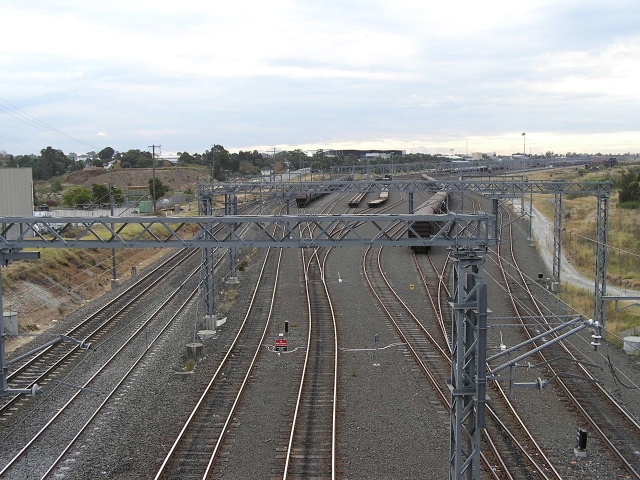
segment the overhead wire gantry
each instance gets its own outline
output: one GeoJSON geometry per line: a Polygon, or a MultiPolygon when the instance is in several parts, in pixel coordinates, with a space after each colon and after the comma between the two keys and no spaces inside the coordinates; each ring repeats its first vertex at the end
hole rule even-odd
{"type": "MultiPolygon", "coordinates": [[[[520,198],[533,193],[552,193],[560,204],[564,193],[583,193],[596,195],[598,199],[598,242],[596,288],[596,311],[604,317],[604,297],[606,293],[606,253],[608,200],[610,186],[608,182],[468,181],[393,181],[387,184],[389,191],[407,192],[411,205],[415,192],[448,190],[452,192],[480,193],[494,199],[492,213],[425,215],[404,214],[274,215],[237,215],[237,195],[260,194],[280,198],[288,202],[297,194],[310,191],[343,192],[360,192],[378,188],[377,182],[227,182],[198,186],[204,215],[192,217],[104,217],[98,218],[0,217],[0,310],[2,306],[2,266],[16,259],[36,257],[37,252],[25,252],[25,249],[62,248],[201,248],[203,253],[203,281],[213,293],[211,248],[272,247],[308,248],[346,246],[443,246],[452,250],[455,260],[453,293],[450,301],[454,315],[452,328],[453,336],[452,370],[450,386],[452,393],[450,479],[479,478],[480,434],[484,425],[484,408],[487,377],[486,366],[486,334],[487,300],[483,273],[484,253],[499,241],[497,218],[498,198],[520,198]],[[400,225],[401,231],[412,231],[414,221],[437,221],[441,228],[431,237],[393,235],[392,230],[400,225]],[[225,215],[213,216],[212,197],[225,195],[225,215]],[[301,237],[299,226],[313,225],[311,237],[301,237]],[[138,233],[131,237],[128,233],[128,225],[136,225],[138,233]],[[274,228],[283,234],[275,237],[274,228]]],[[[0,319],[0,395],[14,393],[6,383],[7,366],[4,349],[4,327],[0,319]]],[[[554,266],[557,255],[558,279],[561,235],[561,215],[556,214],[553,235],[559,235],[557,252],[554,244],[554,266]]],[[[211,303],[205,313],[213,315],[214,309],[211,303]]]]}

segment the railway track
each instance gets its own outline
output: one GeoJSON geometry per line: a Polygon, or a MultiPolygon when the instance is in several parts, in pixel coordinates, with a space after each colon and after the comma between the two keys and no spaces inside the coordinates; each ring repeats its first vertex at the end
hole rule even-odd
{"type": "MultiPolygon", "coordinates": [[[[36,384],[41,387],[45,387],[58,376],[63,375],[62,367],[75,364],[90,345],[94,348],[113,331],[117,331],[121,322],[126,322],[132,312],[139,311],[147,296],[173,275],[176,269],[196,256],[198,251],[183,249],[164,259],[157,266],[139,277],[133,284],[122,290],[111,300],[97,311],[82,319],[74,326],[62,334],[53,335],[54,339],[47,347],[35,354],[27,354],[9,359],[9,369],[7,381],[10,388],[30,389],[36,384]]],[[[9,417],[24,404],[26,398],[22,395],[13,395],[0,399],[0,419],[9,417]]],[[[256,207],[252,203],[243,207],[243,212],[256,207]]],[[[218,255],[217,261],[218,265],[222,256],[218,255]]]]}
{"type": "MultiPolygon", "coordinates": [[[[511,398],[498,382],[490,383],[491,392],[487,406],[487,423],[484,434],[486,443],[490,446],[498,463],[502,465],[500,471],[509,478],[532,478],[555,479],[560,480],[562,477],[531,429],[519,414],[511,398]]],[[[438,281],[442,286],[440,292],[449,297],[448,289],[444,282],[444,271],[451,257],[447,255],[447,259],[440,273],[430,256],[429,261],[438,281]]],[[[481,202],[476,198],[471,196],[468,200],[471,204],[470,209],[474,212],[481,210],[481,202]]],[[[445,315],[438,315],[438,322],[443,323],[445,315]]],[[[450,311],[439,308],[440,312],[450,311]]],[[[439,327],[444,331],[445,325],[439,327]]],[[[422,279],[426,277],[420,272],[422,279]]],[[[419,263],[416,262],[420,271],[419,263]]],[[[449,344],[449,353],[451,348],[449,344]]]]}
{"type": "Polygon", "coordinates": [[[269,324],[279,272],[279,254],[270,249],[262,264],[258,282],[252,296],[247,313],[224,357],[203,392],[167,454],[154,479],[205,479],[212,475],[216,465],[217,456],[225,434],[233,420],[234,414],[245,389],[264,340],[269,324]],[[274,264],[270,261],[275,257],[274,264]]]}
{"type": "MultiPolygon", "coordinates": [[[[640,479],[640,459],[638,455],[640,448],[640,423],[600,384],[592,371],[584,365],[585,361],[584,357],[574,349],[568,341],[562,341],[547,348],[538,354],[541,363],[546,363],[545,368],[549,378],[553,378],[559,389],[590,431],[595,433],[629,476],[636,479],[640,479]],[[563,363],[561,371],[551,360],[556,358],[564,358],[570,360],[563,363]]],[[[504,284],[509,292],[518,287],[522,294],[513,297],[512,307],[521,325],[525,339],[532,339],[536,330],[550,328],[554,315],[540,301],[532,291],[530,285],[535,284],[521,269],[515,254],[513,224],[509,224],[508,242],[503,242],[498,247],[496,258],[503,274],[504,284]],[[504,255],[510,256],[509,266],[505,265],[504,255]],[[509,249],[505,255],[504,249],[509,249]]],[[[507,210],[504,215],[511,215],[507,210]]],[[[534,343],[532,348],[538,345],[534,343]]]]}
{"type": "MultiPolygon", "coordinates": [[[[378,249],[378,255],[365,255],[363,269],[371,290],[396,330],[436,391],[442,405],[449,411],[449,392],[446,387],[450,373],[450,345],[444,318],[441,297],[446,290],[444,279],[444,266],[439,272],[431,260],[431,265],[437,279],[436,286],[431,286],[425,281],[425,287],[438,321],[440,335],[436,336],[425,328],[393,289],[382,272],[380,257],[382,249],[378,249]]],[[[491,465],[487,457],[483,457],[486,468],[497,478],[560,478],[555,476],[547,476],[547,472],[554,471],[553,466],[544,461],[541,467],[534,456],[546,457],[522,422],[518,422],[515,428],[526,431],[530,446],[536,453],[532,455],[522,446],[517,434],[508,427],[489,409],[500,430],[487,435],[487,442],[491,447],[491,453],[494,460],[491,465]],[[520,459],[510,462],[509,468],[498,449],[498,443],[503,452],[519,451],[520,459]],[[537,472],[539,476],[531,476],[530,470],[537,472]],[[534,468],[523,467],[527,463],[534,468]],[[508,438],[508,444],[505,444],[504,437],[508,438]],[[506,430],[506,436],[501,432],[506,430]],[[499,471],[502,477],[497,477],[499,471]],[[528,459],[523,463],[522,458],[528,459]],[[518,472],[512,476],[511,472],[518,472]]],[[[425,279],[424,272],[419,274],[425,279]]]]}
{"type": "MultiPolygon", "coordinates": [[[[518,414],[507,393],[502,390],[499,384],[491,384],[494,389],[490,400],[487,405],[488,420],[484,435],[486,444],[490,447],[495,463],[492,469],[509,478],[530,478],[561,479],[560,475],[542,447],[524,421],[518,414]]],[[[433,270],[436,280],[440,286],[438,290],[440,295],[449,296],[448,290],[444,282],[444,271],[449,261],[449,255],[441,270],[436,266],[430,255],[427,260],[433,270]]],[[[449,310],[441,308],[441,303],[434,306],[440,330],[446,333],[445,317],[444,313],[449,310]]],[[[430,283],[416,257],[415,262],[421,277],[426,282],[425,289],[435,289],[430,283]]],[[[451,346],[447,344],[448,359],[450,358],[451,346]]]]}
{"type": "Polygon", "coordinates": [[[127,334],[127,339],[103,360],[95,371],[91,369],[77,377],[73,384],[76,392],[65,400],[60,395],[56,400],[62,402],[57,412],[42,425],[17,452],[4,451],[12,454],[0,470],[0,477],[17,478],[25,474],[30,478],[46,478],[60,462],[66,453],[97,417],[108,402],[149,353],[149,347],[166,335],[174,321],[192,301],[195,296],[198,281],[197,274],[199,270],[195,268],[186,277],[179,286],[168,292],[165,300],[151,311],[140,316],[127,326],[132,330],[127,334]],[[168,309],[176,312],[167,322],[160,314],[168,309]],[[29,460],[32,456],[39,459],[38,465],[33,465],[29,460]],[[149,332],[154,332],[152,342],[149,346],[149,332]],[[135,359],[131,364],[130,358],[135,359]]]}
{"type": "MultiPolygon", "coordinates": [[[[309,359],[300,375],[299,395],[288,435],[291,444],[284,457],[276,461],[277,468],[273,478],[335,478],[340,476],[339,458],[336,451],[337,423],[336,404],[338,403],[336,381],[338,369],[337,340],[334,321],[332,334],[328,326],[319,330],[317,318],[333,316],[325,281],[325,264],[328,252],[320,249],[306,252],[311,254],[304,257],[305,288],[308,292],[310,320],[306,353],[309,359]],[[331,383],[329,372],[333,367],[333,396],[330,400],[329,392],[331,383]],[[313,349],[323,353],[314,358],[313,349]],[[335,359],[333,365],[328,360],[333,354],[335,359]],[[328,348],[333,339],[334,347],[328,348]]],[[[380,294],[380,304],[385,303],[388,317],[396,319],[404,333],[403,341],[428,368],[442,389],[445,400],[438,400],[444,413],[450,408],[447,402],[449,395],[446,385],[451,370],[440,357],[450,358],[447,310],[441,302],[446,295],[446,266],[430,265],[431,273],[420,272],[426,281],[425,288],[429,293],[433,310],[439,320],[437,326],[425,325],[430,338],[414,323],[424,323],[402,311],[402,298],[394,298],[380,273],[382,253],[372,248],[368,259],[363,258],[363,269],[374,273],[372,283],[380,294]]],[[[206,432],[198,439],[181,441],[178,449],[188,451],[183,460],[179,454],[169,459],[166,472],[158,472],[156,478],[224,478],[225,450],[229,434],[242,419],[238,411],[243,398],[241,392],[234,398],[225,396],[211,402],[227,405],[220,410],[210,409],[195,422],[206,432]]],[[[492,402],[493,414],[501,419],[492,426],[486,441],[489,447],[483,456],[487,474],[494,478],[561,478],[550,473],[540,460],[540,453],[526,441],[524,432],[512,423],[512,414],[494,398],[492,402]]],[[[254,341],[242,336],[241,345],[231,355],[238,358],[238,363],[228,363],[223,369],[225,380],[212,389],[222,390],[244,381],[250,382],[252,367],[247,367],[252,342],[258,346],[252,353],[259,358],[260,344],[264,345],[264,339],[254,341]],[[249,368],[243,377],[241,369],[249,368]]],[[[256,308],[263,317],[273,306],[269,307],[256,308]]],[[[58,466],[71,461],[68,455],[63,455],[58,466]]],[[[520,283],[509,278],[508,282],[514,289],[520,283]]],[[[525,298],[520,292],[516,303],[522,303],[525,298]]],[[[41,478],[57,474],[55,468],[41,478]]],[[[254,325],[252,330],[259,330],[260,326],[254,325]]],[[[415,261],[418,269],[423,268],[415,261]]]]}
{"type": "MultiPolygon", "coordinates": [[[[11,388],[30,389],[37,383],[41,387],[45,387],[59,376],[64,374],[59,367],[63,365],[73,365],[92,343],[94,347],[111,332],[118,328],[121,322],[127,321],[127,315],[141,306],[149,293],[160,283],[173,273],[174,269],[183,264],[193,257],[194,251],[181,250],[172,255],[153,269],[142,276],[128,289],[121,292],[98,311],[81,320],[73,327],[60,336],[77,340],[56,343],[33,355],[20,356],[12,359],[8,376],[8,383],[11,388]]],[[[6,417],[11,415],[25,400],[23,396],[17,395],[0,399],[0,415],[6,417]]]]}
{"type": "Polygon", "coordinates": [[[316,249],[308,255],[303,251],[302,256],[305,272],[305,286],[308,303],[308,330],[306,352],[290,432],[282,479],[304,479],[313,478],[336,479],[336,442],[338,354],[336,320],[331,301],[325,281],[324,267],[328,252],[321,258],[320,249],[316,249]]]}
{"type": "MultiPolygon", "coordinates": [[[[50,463],[50,469],[41,476],[45,479],[60,462],[67,462],[64,450],[58,454],[67,442],[69,448],[82,436],[85,429],[99,418],[100,412],[110,408],[110,401],[122,384],[129,383],[130,374],[144,367],[145,358],[153,356],[153,346],[161,344],[177,322],[176,318],[187,308],[191,308],[198,289],[198,268],[187,271],[195,252],[182,250],[162,262],[158,267],[143,275],[128,289],[121,292],[97,312],[84,319],[66,333],[80,339],[82,344],[92,343],[92,347],[84,357],[78,357],[78,344],[53,343],[36,355],[20,357],[15,360],[16,367],[11,377],[15,384],[35,382],[50,386],[48,395],[35,406],[29,397],[15,396],[5,403],[3,414],[6,421],[3,437],[12,447],[3,449],[0,476],[10,478],[21,475],[25,478],[37,478],[50,463]],[[164,295],[161,302],[150,302],[146,295],[159,288],[161,283],[164,295]],[[38,466],[30,465],[29,458],[39,457],[38,466]],[[139,354],[142,353],[132,367],[128,362],[139,354]],[[7,421],[18,414],[24,419],[7,421]],[[47,405],[56,403],[51,414],[47,405]],[[166,322],[168,309],[174,313],[166,322]],[[106,400],[100,405],[100,398],[105,395],[106,400]],[[16,436],[20,436],[20,441],[11,441],[16,436]]],[[[217,266],[223,257],[217,254],[217,266]]]]}

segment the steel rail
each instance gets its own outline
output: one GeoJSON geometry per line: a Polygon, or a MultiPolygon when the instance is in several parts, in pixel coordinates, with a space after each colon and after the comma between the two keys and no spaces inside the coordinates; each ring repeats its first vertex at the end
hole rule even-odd
{"type": "MultiPolygon", "coordinates": [[[[442,307],[441,300],[444,290],[448,296],[448,288],[445,281],[445,270],[450,262],[451,256],[449,252],[440,273],[439,272],[430,253],[428,259],[437,277],[438,289],[437,307],[434,305],[430,291],[427,285],[427,280],[417,258],[417,254],[414,253],[414,261],[418,269],[419,274],[427,291],[439,325],[447,344],[449,354],[446,358],[450,365],[451,345],[449,339],[450,335],[446,332],[446,326],[444,320],[444,311],[442,307]]],[[[499,451],[499,449],[493,439],[491,434],[485,430],[484,437],[488,444],[491,451],[498,462],[503,472],[509,479],[513,480],[514,478],[499,451]]],[[[516,439],[510,430],[490,408],[488,408],[493,420],[499,424],[504,432],[516,443],[516,439]]],[[[495,469],[491,468],[492,472],[495,469]]]]}
{"type": "MultiPolygon", "coordinates": [[[[498,424],[500,429],[506,434],[522,454],[539,474],[545,479],[549,478],[542,468],[529,452],[527,451],[516,436],[506,424],[502,420],[498,414],[492,406],[487,405],[487,411],[491,416],[492,420],[498,424]]],[[[517,423],[516,426],[522,429],[543,459],[545,458],[544,453],[531,433],[526,427],[525,423],[513,408],[511,403],[501,390],[503,400],[511,412],[517,423]]],[[[511,474],[496,446],[489,431],[485,429],[484,434],[485,439],[489,441],[489,445],[491,446],[495,456],[503,467],[503,470],[509,477],[511,474]]],[[[444,284],[444,277],[439,275],[436,270],[440,283],[444,284]]],[[[441,328],[445,327],[441,316],[438,321],[442,324],[441,328]]],[[[445,357],[450,363],[450,343],[449,346],[449,355],[445,357]]],[[[545,462],[553,471],[553,466],[547,461],[545,462]]]]}
{"type": "MultiPolygon", "coordinates": [[[[383,300],[378,294],[373,284],[370,280],[370,276],[367,272],[365,255],[363,259],[363,269],[365,273],[365,278],[373,294],[389,320],[413,357],[420,369],[432,385],[436,394],[439,398],[441,402],[447,409],[451,410],[451,404],[449,400],[449,393],[448,389],[444,389],[434,375],[431,368],[428,367],[421,358],[413,344],[404,331],[396,321],[393,315],[387,307],[383,300]]],[[[494,479],[500,480],[500,478],[491,466],[491,465],[484,453],[481,454],[483,462],[494,479]]],[[[377,261],[378,266],[377,271],[382,274],[381,267],[379,262],[380,252],[378,252],[377,261]]],[[[437,342],[431,342],[436,349],[441,350],[441,348],[437,342]]],[[[422,332],[426,331],[418,321],[418,326],[422,332]]],[[[444,358],[450,362],[449,358],[445,353],[444,358]]],[[[393,289],[391,289],[394,296],[398,296],[393,289]]],[[[494,453],[499,459],[499,456],[495,450],[494,453]]],[[[367,253],[373,248],[368,247],[367,253]]],[[[400,303],[404,303],[399,298],[400,303]]],[[[431,336],[428,332],[426,336],[431,336]]],[[[412,312],[408,313],[413,316],[412,312]]]]}
{"type": "MultiPolygon", "coordinates": [[[[49,468],[41,477],[41,480],[45,480],[61,462],[64,457],[74,445],[108,403],[130,377],[146,357],[153,346],[160,341],[163,335],[178,317],[186,310],[187,306],[191,303],[198,293],[200,287],[196,287],[182,303],[164,326],[135,361],[120,380],[106,396],[104,400],[97,409],[68,444],[49,468]]],[[[172,295],[174,298],[180,288],[183,288],[186,284],[199,270],[195,270],[180,286],[172,295]]],[[[157,308],[152,317],[157,316],[164,309],[164,305],[157,308]]]]}
{"type": "MultiPolygon", "coordinates": [[[[93,313],[81,320],[72,328],[68,330],[63,334],[67,337],[74,337],[90,322],[96,319],[105,310],[115,305],[120,301],[130,296],[130,290],[137,287],[170,264],[177,256],[182,254],[186,250],[182,249],[142,276],[135,283],[125,290],[120,292],[97,312],[93,313]]],[[[8,375],[7,380],[15,382],[19,375],[32,365],[39,361],[50,352],[55,349],[55,345],[49,347],[26,358],[25,362],[20,364],[8,375]]],[[[83,342],[87,342],[91,340],[93,335],[102,327],[119,314],[137,299],[128,299],[126,304],[99,326],[79,341],[83,342]]],[[[35,383],[43,378],[43,376],[50,372],[50,369],[31,382],[26,388],[30,388],[35,383]]],[[[73,350],[68,352],[60,361],[62,361],[80,347],[76,345],[73,350]]],[[[167,271],[163,273],[162,278],[166,276],[171,272],[167,271]]],[[[0,412],[7,407],[4,405],[0,408],[0,412]]],[[[186,261],[186,258],[181,260],[178,264],[186,261]]],[[[19,397],[12,397],[13,400],[19,397]]]]}
{"type": "MultiPolygon", "coordinates": [[[[336,476],[336,441],[337,419],[337,397],[338,351],[337,328],[335,314],[325,280],[324,262],[320,262],[317,248],[312,251],[310,258],[306,258],[305,251],[301,249],[301,257],[305,282],[305,290],[307,302],[307,309],[308,327],[305,352],[295,405],[287,443],[282,480],[299,475],[292,472],[293,462],[293,451],[295,444],[296,433],[299,429],[300,418],[303,414],[302,401],[305,394],[305,387],[309,383],[308,374],[313,359],[312,354],[318,355],[312,345],[315,331],[322,327],[320,318],[316,318],[315,308],[312,301],[314,294],[310,289],[312,261],[316,263],[324,294],[323,299],[327,302],[331,318],[331,324],[333,340],[333,359],[331,413],[331,442],[330,479],[335,480],[336,476]]],[[[313,235],[311,229],[316,227],[310,224],[300,226],[300,235],[313,235]]],[[[322,211],[332,210],[344,195],[344,193],[322,211]]],[[[325,261],[329,253],[330,248],[325,255],[325,261]]],[[[314,408],[312,405],[305,408],[314,408]]],[[[305,428],[309,428],[308,424],[305,428]]]]}
{"type": "Polygon", "coordinates": [[[33,445],[54,423],[63,414],[82,392],[85,389],[89,388],[91,385],[122,352],[134,341],[143,330],[158,314],[184,287],[189,279],[194,277],[198,273],[199,269],[195,269],[179,287],[174,290],[152,314],[148,316],[126,341],[100,366],[82,386],[72,396],[40,429],[4,467],[0,471],[0,477],[6,473],[33,445]]]}
{"type": "MultiPolygon", "coordinates": [[[[247,326],[251,317],[252,308],[258,297],[260,290],[262,279],[266,271],[266,266],[270,257],[270,250],[265,257],[259,273],[259,277],[249,302],[249,306],[246,314],[238,330],[222,360],[209,381],[182,427],[172,445],[166,455],[154,478],[158,480],[162,478],[167,474],[172,462],[179,451],[179,446],[186,440],[188,433],[201,409],[205,404],[209,396],[220,379],[223,370],[228,364],[247,329],[247,326]]],[[[256,349],[258,352],[262,341],[260,341],[256,349]]],[[[264,321],[267,326],[269,321],[264,321]]]]}
{"type": "MultiPolygon", "coordinates": [[[[640,473],[629,461],[598,424],[591,414],[590,415],[580,401],[573,393],[565,381],[560,377],[556,377],[558,385],[561,387],[567,397],[613,454],[622,464],[627,471],[636,479],[640,479],[640,473]]],[[[512,224],[509,227],[511,247],[510,249],[513,265],[520,276],[524,288],[536,309],[542,318],[548,323],[548,321],[542,311],[537,300],[531,291],[525,279],[524,274],[520,268],[514,253],[513,245],[512,224]]],[[[630,416],[626,410],[601,386],[594,382],[599,390],[618,412],[638,430],[640,430],[640,426],[635,418],[630,416]]],[[[582,365],[578,363],[577,366],[587,378],[595,380],[595,377],[582,365]]],[[[577,360],[573,352],[569,349],[565,343],[561,341],[559,346],[572,358],[577,360]]],[[[514,308],[518,316],[523,327],[527,326],[514,303],[514,308]]],[[[550,363],[546,366],[554,377],[558,373],[550,363]]],[[[539,354],[543,361],[547,361],[547,357],[542,351],[539,354]]],[[[524,329],[525,334],[530,338],[532,336],[526,327],[524,329]]],[[[501,260],[501,254],[497,256],[501,260]]],[[[500,251],[500,244],[497,249],[500,251]]]]}
{"type": "MultiPolygon", "coordinates": [[[[75,337],[92,321],[98,318],[104,311],[114,306],[124,298],[132,297],[113,314],[87,334],[80,341],[86,344],[108,324],[133,304],[141,299],[140,295],[131,295],[131,290],[144,285],[142,284],[164,269],[167,269],[159,278],[154,280],[155,284],[171,274],[170,270],[185,262],[197,252],[183,248],[161,261],[159,265],[145,272],[131,285],[126,289],[121,291],[97,312],[86,317],[65,333],[65,337],[75,337]],[[174,266],[170,264],[177,258],[177,262],[174,266]]],[[[23,363],[19,364],[17,368],[8,375],[7,380],[15,382],[18,376],[32,365],[43,362],[44,357],[50,355],[52,351],[57,350],[55,344],[32,355],[23,363]]],[[[77,345],[62,354],[61,358],[31,380],[26,388],[30,388],[54,370],[56,366],[60,364],[78,351],[79,346],[77,345]]],[[[19,400],[20,396],[13,396],[4,404],[0,408],[0,413],[19,400]]],[[[152,290],[147,285],[142,295],[152,290]]],[[[249,210],[252,206],[244,206],[243,211],[249,210]]],[[[219,257],[216,266],[221,261],[219,257]]]]}
{"type": "MultiPolygon", "coordinates": [[[[217,440],[204,473],[203,472],[202,479],[205,480],[208,478],[215,460],[217,457],[223,441],[236,412],[241,399],[245,391],[261,350],[259,347],[255,352],[248,367],[235,399],[232,405],[222,428],[222,432],[217,440]]],[[[280,275],[280,268],[282,253],[282,249],[279,249],[275,276],[274,287],[272,291],[270,304],[260,343],[262,345],[266,337],[272,316],[277,290],[277,286],[280,275]]]]}

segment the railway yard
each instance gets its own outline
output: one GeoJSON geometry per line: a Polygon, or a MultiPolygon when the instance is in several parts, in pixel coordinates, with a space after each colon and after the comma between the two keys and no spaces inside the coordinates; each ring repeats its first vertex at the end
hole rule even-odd
{"type": "MultiPolygon", "coordinates": [[[[196,342],[203,307],[199,292],[201,254],[198,250],[168,252],[163,260],[57,324],[48,333],[83,340],[84,344],[62,342],[39,356],[16,361],[9,370],[9,385],[25,389],[37,382],[43,389],[42,396],[2,396],[0,479],[333,479],[449,478],[451,350],[451,251],[439,246],[422,253],[401,247],[263,248],[238,252],[247,266],[239,275],[239,285],[217,285],[221,297],[235,299],[216,337],[203,340],[203,355],[194,367],[188,362],[186,345],[196,342]],[[287,351],[276,351],[276,340],[288,340],[287,351]]],[[[640,373],[638,360],[604,342],[596,351],[591,344],[594,331],[587,328],[503,371],[500,381],[489,381],[486,426],[482,436],[481,475],[488,479],[640,479],[640,373]],[[575,452],[578,428],[588,431],[586,452],[575,452]],[[530,386],[510,386],[509,374],[518,383],[530,386]]],[[[501,242],[485,255],[485,278],[488,290],[488,357],[495,355],[578,315],[539,282],[538,273],[549,276],[537,249],[527,240],[528,222],[504,209],[501,242]]],[[[376,197],[336,193],[297,203],[300,213],[363,213],[376,197]]],[[[385,190],[384,201],[375,203],[376,213],[408,211],[404,193],[385,190]]],[[[490,200],[476,197],[464,199],[466,211],[490,211],[490,200]]],[[[221,278],[229,271],[227,251],[218,250],[216,271],[221,278]]],[[[10,360],[52,338],[44,335],[10,355],[10,360]]],[[[265,206],[273,214],[282,213],[283,206],[272,199],[265,206]]],[[[519,351],[490,365],[495,367],[523,353],[519,351]]],[[[459,197],[452,195],[450,210],[461,208],[459,197]]]]}

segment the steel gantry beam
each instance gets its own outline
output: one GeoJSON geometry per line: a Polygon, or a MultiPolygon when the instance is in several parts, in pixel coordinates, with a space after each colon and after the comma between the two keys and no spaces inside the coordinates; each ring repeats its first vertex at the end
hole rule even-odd
{"type": "MultiPolygon", "coordinates": [[[[228,281],[230,283],[237,283],[238,279],[237,270],[237,247],[229,247],[229,253],[230,271],[228,281]]],[[[225,215],[232,215],[230,216],[238,215],[238,201],[237,196],[233,195],[225,195],[225,215]]],[[[231,228],[235,230],[236,226],[231,224],[231,228]]]]}
{"type": "Polygon", "coordinates": [[[493,215],[480,212],[475,214],[458,214],[454,213],[434,215],[388,214],[302,215],[248,215],[173,217],[93,217],[89,218],[49,217],[0,217],[0,249],[52,248],[175,248],[240,247],[324,247],[365,245],[370,246],[438,246],[466,247],[495,245],[493,215]],[[420,237],[413,227],[413,222],[437,222],[439,229],[432,237],[420,237]],[[299,226],[314,225],[314,234],[308,238],[301,236],[299,226]],[[398,229],[415,234],[414,238],[393,233],[398,229]],[[250,226],[242,236],[238,233],[242,225],[250,226]],[[283,233],[282,238],[271,233],[275,227],[283,233]],[[209,227],[217,228],[215,234],[209,227]]]}
{"type": "Polygon", "coordinates": [[[330,180],[323,181],[279,182],[221,182],[213,184],[202,184],[198,186],[200,195],[247,194],[277,194],[294,195],[298,193],[307,193],[311,191],[327,193],[336,192],[369,192],[381,191],[384,185],[391,192],[417,192],[446,190],[454,192],[472,192],[486,194],[519,197],[533,193],[548,194],[563,193],[586,194],[593,194],[610,191],[611,182],[583,182],[540,180],[517,180],[508,178],[497,180],[443,180],[427,181],[419,179],[411,180],[396,180],[380,182],[373,182],[369,180],[340,181],[330,180]]]}

